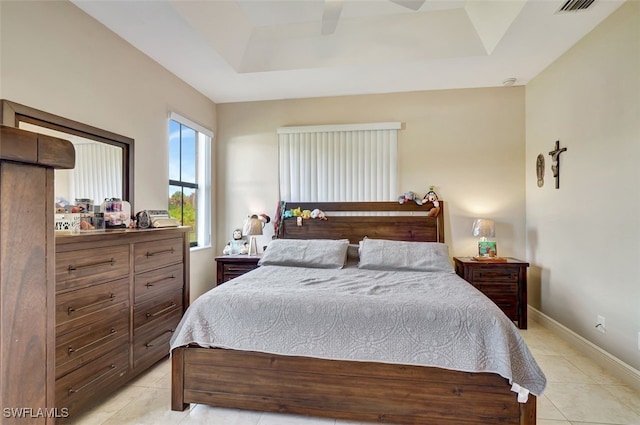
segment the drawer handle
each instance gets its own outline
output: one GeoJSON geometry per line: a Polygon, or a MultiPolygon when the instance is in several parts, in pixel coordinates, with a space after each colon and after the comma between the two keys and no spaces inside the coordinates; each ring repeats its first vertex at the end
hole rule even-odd
{"type": "Polygon", "coordinates": [[[172,302],[169,306],[157,312],[153,313],[147,312],[146,314],[146,319],[156,317],[165,313],[166,312],[171,310],[177,306],[178,305],[174,302],[172,302]]]}
{"type": "Polygon", "coordinates": [[[68,349],[68,354],[70,355],[74,353],[74,352],[78,352],[83,350],[108,338],[109,338],[114,335],[117,334],[117,330],[115,328],[111,328],[110,333],[87,344],[79,348],[75,349],[74,348],[70,346],[68,349]]]}
{"type": "Polygon", "coordinates": [[[146,256],[146,257],[150,257],[158,255],[167,254],[167,253],[172,254],[175,252],[173,246],[171,249],[153,252],[151,252],[147,251],[146,256]]]}
{"type": "Polygon", "coordinates": [[[83,269],[98,267],[100,266],[110,264],[108,265],[114,266],[116,262],[115,258],[111,258],[110,260],[93,263],[83,265],[75,266],[71,264],[68,267],[68,272],[71,273],[78,270],[83,269]]]}
{"type": "Polygon", "coordinates": [[[115,364],[111,364],[108,368],[109,369],[105,372],[96,377],[82,386],[76,389],[73,389],[73,387],[69,387],[68,392],[69,395],[80,392],[81,391],[90,385],[106,376],[107,375],[117,368],[115,364]]]}
{"type": "Polygon", "coordinates": [[[158,339],[167,333],[174,333],[174,330],[170,329],[158,335],[152,339],[148,342],[144,344],[145,348],[149,348],[154,347],[154,343],[153,345],[152,342],[158,339]]]}
{"type": "Polygon", "coordinates": [[[100,300],[90,304],[80,307],[77,308],[71,307],[68,308],[68,315],[70,315],[75,312],[99,305],[106,302],[113,301],[116,297],[115,293],[110,293],[109,297],[106,299],[100,300]]]}
{"type": "Polygon", "coordinates": [[[175,279],[175,276],[173,275],[169,276],[160,278],[156,280],[147,282],[145,285],[148,288],[153,287],[155,283],[161,282],[168,279],[175,279]]]}

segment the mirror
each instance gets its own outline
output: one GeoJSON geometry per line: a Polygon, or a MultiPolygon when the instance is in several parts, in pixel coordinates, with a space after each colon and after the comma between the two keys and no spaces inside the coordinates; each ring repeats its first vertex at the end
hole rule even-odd
{"type": "Polygon", "coordinates": [[[73,204],[76,198],[86,198],[93,199],[95,205],[99,205],[107,198],[120,198],[132,204],[133,194],[133,158],[134,140],[130,138],[113,133],[6,100],[0,100],[0,112],[2,124],[61,138],[71,141],[76,149],[76,167],[71,170],[55,170],[55,192],[56,200],[61,198],[73,204]]]}

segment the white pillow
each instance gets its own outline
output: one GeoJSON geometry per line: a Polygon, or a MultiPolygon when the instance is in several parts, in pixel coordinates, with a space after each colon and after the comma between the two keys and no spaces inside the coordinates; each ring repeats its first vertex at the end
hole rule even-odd
{"type": "Polygon", "coordinates": [[[431,242],[419,242],[397,241],[365,238],[360,243],[360,253],[359,268],[377,270],[424,271],[453,273],[454,271],[449,255],[448,247],[445,243],[431,242]]]}
{"type": "Polygon", "coordinates": [[[276,239],[270,242],[259,261],[259,265],[273,265],[316,268],[342,268],[345,263],[349,241],[347,239],[341,240],[317,239],[276,239]]]}

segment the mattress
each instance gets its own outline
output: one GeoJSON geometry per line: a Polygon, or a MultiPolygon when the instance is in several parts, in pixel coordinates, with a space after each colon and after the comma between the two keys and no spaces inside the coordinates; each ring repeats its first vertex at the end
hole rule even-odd
{"type": "Polygon", "coordinates": [[[275,266],[262,266],[209,291],[192,303],[179,324],[170,343],[170,349],[191,344],[208,347],[338,360],[361,361],[436,367],[461,371],[496,373],[509,380],[522,402],[526,401],[526,393],[541,395],[546,385],[546,379],[516,327],[492,301],[454,273],[449,272],[381,271],[360,269],[354,266],[341,269],[327,269],[275,266]]]}

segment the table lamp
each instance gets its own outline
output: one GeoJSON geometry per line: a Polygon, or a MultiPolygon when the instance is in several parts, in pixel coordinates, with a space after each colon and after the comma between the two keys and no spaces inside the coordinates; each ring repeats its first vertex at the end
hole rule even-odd
{"type": "Polygon", "coordinates": [[[478,257],[496,257],[497,251],[495,241],[488,241],[487,238],[495,236],[495,221],[488,219],[476,219],[473,223],[472,230],[473,236],[480,237],[478,244],[478,257]]]}
{"type": "Polygon", "coordinates": [[[262,233],[263,226],[263,221],[260,220],[257,215],[253,214],[244,223],[243,230],[243,234],[249,236],[249,243],[248,256],[251,256],[253,251],[254,256],[258,254],[257,249],[256,236],[264,234],[262,233]]]}

